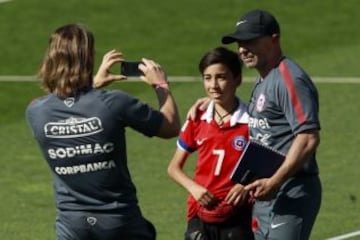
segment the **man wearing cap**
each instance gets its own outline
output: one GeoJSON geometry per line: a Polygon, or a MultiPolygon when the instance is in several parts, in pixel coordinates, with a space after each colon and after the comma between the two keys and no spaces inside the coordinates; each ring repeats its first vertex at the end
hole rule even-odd
{"type": "Polygon", "coordinates": [[[280,44],[280,28],[276,19],[268,12],[261,10],[254,10],[247,13],[236,22],[235,31],[221,38],[223,44],[237,43],[240,56],[245,66],[256,69],[259,74],[253,89],[249,105],[249,111],[250,119],[249,123],[251,139],[255,139],[270,147],[286,154],[284,162],[271,178],[258,179],[246,186],[245,189],[249,190],[255,199],[253,214],[254,231],[256,240],[272,239],[291,240],[302,240],[309,239],[311,231],[320,207],[322,191],[315,154],[320,138],[319,134],[320,126],[318,113],[319,109],[318,95],[317,90],[308,74],[296,63],[283,55],[280,44]]]}

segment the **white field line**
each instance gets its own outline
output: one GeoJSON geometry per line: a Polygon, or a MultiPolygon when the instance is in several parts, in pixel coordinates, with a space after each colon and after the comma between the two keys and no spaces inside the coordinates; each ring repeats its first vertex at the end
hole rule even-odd
{"type": "Polygon", "coordinates": [[[9,2],[12,0],[0,0],[0,3],[4,3],[9,2]]]}
{"type": "Polygon", "coordinates": [[[360,235],[360,231],[354,231],[356,232],[352,232],[347,234],[341,235],[334,237],[326,239],[327,240],[340,240],[349,239],[353,237],[358,236],[360,235]]]}
{"type": "MultiPolygon", "coordinates": [[[[360,83],[360,77],[312,77],[315,83],[360,83]]],[[[0,77],[0,82],[33,82],[38,81],[36,77],[37,76],[30,76],[18,75],[20,76],[12,75],[3,75],[1,76],[0,77]]],[[[200,81],[201,77],[199,76],[169,76],[168,78],[170,82],[187,82],[200,81]]],[[[243,81],[246,82],[253,82],[255,78],[256,77],[244,77],[243,81]]],[[[129,78],[129,80],[134,81],[140,81],[140,79],[138,78],[129,78]]]]}

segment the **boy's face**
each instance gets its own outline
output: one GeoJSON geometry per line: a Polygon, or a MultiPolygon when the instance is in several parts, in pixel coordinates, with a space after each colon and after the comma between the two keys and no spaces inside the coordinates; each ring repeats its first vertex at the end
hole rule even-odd
{"type": "Polygon", "coordinates": [[[231,71],[223,64],[219,63],[220,64],[213,64],[204,69],[203,76],[203,80],[204,88],[208,96],[217,103],[221,104],[225,104],[229,101],[233,101],[235,95],[236,89],[239,85],[241,79],[235,79],[231,71]]]}

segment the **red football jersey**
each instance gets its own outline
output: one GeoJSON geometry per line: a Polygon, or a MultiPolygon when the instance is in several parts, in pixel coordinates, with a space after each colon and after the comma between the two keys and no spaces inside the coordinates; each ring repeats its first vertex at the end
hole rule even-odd
{"type": "MultiPolygon", "coordinates": [[[[213,117],[214,102],[210,103],[206,111],[200,112],[196,115],[198,116],[194,121],[189,118],[183,126],[177,143],[179,148],[185,151],[190,152],[198,151],[198,155],[194,177],[194,181],[208,189],[216,198],[220,200],[224,199],[228,192],[234,185],[235,183],[230,180],[230,176],[248,140],[248,121],[249,117],[247,113],[247,106],[239,101],[240,103],[236,111],[232,115],[230,121],[226,122],[221,126],[218,126],[213,117]]],[[[188,196],[188,212],[187,214],[188,220],[196,215],[199,205],[191,195],[188,196]]]]}

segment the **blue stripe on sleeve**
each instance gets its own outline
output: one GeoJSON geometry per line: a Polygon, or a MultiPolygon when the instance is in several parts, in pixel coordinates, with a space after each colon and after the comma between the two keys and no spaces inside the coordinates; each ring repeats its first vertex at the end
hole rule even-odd
{"type": "Polygon", "coordinates": [[[189,147],[182,139],[178,138],[177,142],[177,146],[183,150],[187,152],[191,152],[190,153],[195,151],[197,149],[189,147]]]}

